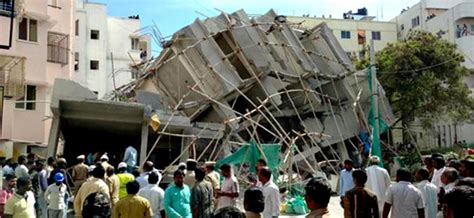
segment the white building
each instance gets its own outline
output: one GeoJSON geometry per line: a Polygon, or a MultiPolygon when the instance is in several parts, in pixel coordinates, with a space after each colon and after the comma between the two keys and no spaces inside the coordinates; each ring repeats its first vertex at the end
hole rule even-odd
{"type": "Polygon", "coordinates": [[[325,22],[335,35],[342,47],[348,54],[351,57],[363,57],[368,48],[371,39],[374,39],[374,47],[377,52],[382,49],[389,43],[393,43],[397,41],[397,24],[394,22],[388,22],[376,21],[371,17],[366,16],[365,18],[357,20],[353,19],[342,19],[328,18],[314,17],[288,16],[287,19],[291,22],[299,24],[304,28],[311,28],[323,22],[325,22]]]}
{"type": "Polygon", "coordinates": [[[107,7],[105,4],[85,2],[82,0],[76,0],[76,6],[75,34],[74,41],[75,59],[74,74],[73,79],[77,82],[95,92],[101,97],[105,94],[124,84],[131,82],[136,76],[131,72],[130,67],[142,61],[140,57],[141,51],[145,51],[151,55],[150,42],[150,37],[140,35],[140,21],[138,17],[120,18],[111,17],[107,16],[107,7]]]}
{"type": "MultiPolygon", "coordinates": [[[[398,35],[399,39],[404,39],[412,31],[418,30],[431,32],[453,43],[457,44],[459,50],[465,57],[464,66],[470,69],[474,69],[474,0],[421,0],[419,3],[405,10],[398,16],[390,20],[397,23],[398,35]],[[467,27],[463,30],[463,26],[467,27]]],[[[451,146],[456,141],[461,141],[465,140],[469,143],[474,143],[474,123],[467,123],[456,124],[446,119],[436,124],[431,131],[423,131],[421,127],[416,126],[412,127],[416,134],[416,139],[421,146],[431,146],[435,145],[443,147],[451,146]]],[[[474,76],[472,75],[464,79],[466,84],[474,93],[474,76]]]]}

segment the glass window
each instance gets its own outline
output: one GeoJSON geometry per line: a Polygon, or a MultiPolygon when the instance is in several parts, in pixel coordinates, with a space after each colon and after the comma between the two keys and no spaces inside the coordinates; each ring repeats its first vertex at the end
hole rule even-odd
{"type": "Polygon", "coordinates": [[[77,71],[79,70],[79,53],[77,52],[75,52],[74,56],[75,60],[74,65],[74,70],[77,71]]]}
{"type": "Polygon", "coordinates": [[[90,63],[90,69],[93,70],[99,70],[99,61],[97,60],[91,60],[90,63]]]}
{"type": "Polygon", "coordinates": [[[134,50],[139,50],[139,39],[137,38],[131,38],[131,49],[134,50]]]}
{"type": "Polygon", "coordinates": [[[341,38],[344,39],[350,39],[350,31],[341,31],[341,38]]]}
{"type": "Polygon", "coordinates": [[[23,18],[19,25],[19,39],[23,40],[27,40],[28,38],[27,39],[28,29],[28,19],[24,18],[23,18]]]}
{"type": "Polygon", "coordinates": [[[365,44],[366,42],[366,35],[365,30],[359,30],[358,33],[358,44],[365,44]]]}
{"type": "Polygon", "coordinates": [[[98,40],[100,38],[100,34],[99,30],[91,30],[91,39],[96,40],[98,40]]]}
{"type": "Polygon", "coordinates": [[[28,20],[30,21],[29,32],[29,41],[33,42],[37,42],[37,21],[32,19],[28,20]]]}
{"type": "Polygon", "coordinates": [[[33,42],[37,42],[38,40],[38,35],[37,33],[38,29],[38,25],[37,20],[27,18],[23,18],[19,25],[19,33],[18,38],[21,40],[29,41],[33,42]]]}
{"type": "Polygon", "coordinates": [[[36,108],[36,86],[30,85],[26,85],[25,88],[25,95],[18,100],[15,105],[15,108],[20,109],[31,110],[35,110],[36,108]]]}
{"type": "Polygon", "coordinates": [[[381,32],[379,31],[373,31],[372,34],[372,39],[375,40],[381,40],[381,32]]]}
{"type": "Polygon", "coordinates": [[[412,28],[420,25],[420,19],[418,15],[417,17],[416,17],[411,20],[412,22],[412,28]]]}
{"type": "Polygon", "coordinates": [[[78,18],[75,22],[75,35],[78,36],[79,36],[79,22],[78,18]]]}

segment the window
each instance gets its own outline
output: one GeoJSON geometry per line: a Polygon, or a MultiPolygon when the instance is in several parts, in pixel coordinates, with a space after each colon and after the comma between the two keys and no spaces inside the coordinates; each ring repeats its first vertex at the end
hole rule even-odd
{"type": "Polygon", "coordinates": [[[341,31],[341,38],[344,39],[350,39],[350,31],[341,31]]]}
{"type": "Polygon", "coordinates": [[[35,110],[36,106],[36,86],[30,85],[26,85],[25,88],[25,95],[18,100],[15,105],[15,108],[19,109],[30,110],[35,110]]]}
{"type": "Polygon", "coordinates": [[[37,20],[27,18],[23,18],[19,25],[19,33],[18,38],[21,40],[29,41],[33,42],[37,42],[37,20]]]}
{"type": "Polygon", "coordinates": [[[403,30],[405,29],[404,24],[401,24],[400,29],[403,30]]]}
{"type": "Polygon", "coordinates": [[[90,69],[93,70],[99,70],[99,61],[95,60],[91,60],[90,63],[90,69]]]}
{"type": "Polygon", "coordinates": [[[366,39],[365,30],[359,30],[358,33],[358,44],[364,44],[366,43],[366,39]]]}
{"type": "Polygon", "coordinates": [[[100,36],[100,34],[99,30],[91,30],[91,39],[95,40],[99,40],[100,36]]]}
{"type": "Polygon", "coordinates": [[[80,53],[76,52],[74,54],[74,70],[77,71],[79,70],[79,54],[80,53]]]}
{"type": "Polygon", "coordinates": [[[58,0],[49,0],[48,3],[51,7],[52,6],[58,7],[59,5],[58,4],[58,0]]]}
{"type": "Polygon", "coordinates": [[[381,40],[381,32],[379,31],[373,31],[372,34],[372,39],[375,40],[381,40]]]}
{"type": "Polygon", "coordinates": [[[13,4],[12,0],[0,0],[0,10],[4,11],[8,11],[8,12],[12,11],[13,4]]]}
{"type": "Polygon", "coordinates": [[[474,31],[474,24],[471,24],[470,27],[470,32],[473,33],[474,31]]]}
{"type": "Polygon", "coordinates": [[[78,18],[75,22],[75,35],[78,36],[79,36],[79,22],[78,18]]]}
{"type": "Polygon", "coordinates": [[[134,50],[139,50],[139,39],[137,38],[131,38],[131,49],[134,50]]]}
{"type": "Polygon", "coordinates": [[[412,20],[412,28],[420,25],[420,19],[418,15],[417,17],[412,19],[411,22],[412,20]]]}
{"type": "Polygon", "coordinates": [[[57,63],[61,64],[66,65],[69,63],[69,36],[64,34],[52,32],[48,32],[48,39],[47,37],[48,42],[47,59],[48,62],[57,63]]]}

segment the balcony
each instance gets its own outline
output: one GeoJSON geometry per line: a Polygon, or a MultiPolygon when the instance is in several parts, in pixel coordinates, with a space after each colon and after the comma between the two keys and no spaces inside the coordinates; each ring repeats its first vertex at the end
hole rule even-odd
{"type": "Polygon", "coordinates": [[[52,32],[48,32],[48,44],[47,57],[47,61],[53,63],[58,63],[63,65],[67,65],[69,62],[69,35],[67,35],[59,33],[52,32]]]}
{"type": "Polygon", "coordinates": [[[461,19],[468,18],[474,18],[474,2],[467,2],[456,5],[457,6],[453,7],[453,11],[454,21],[457,21],[461,19]]]}

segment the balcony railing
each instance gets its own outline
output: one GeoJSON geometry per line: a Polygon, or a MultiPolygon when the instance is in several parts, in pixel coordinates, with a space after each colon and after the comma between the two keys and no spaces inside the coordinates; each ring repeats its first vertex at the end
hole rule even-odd
{"type": "Polygon", "coordinates": [[[48,43],[47,60],[48,62],[57,63],[64,65],[67,65],[69,62],[69,36],[64,34],[56,33],[52,32],[48,32],[48,43]]]}

